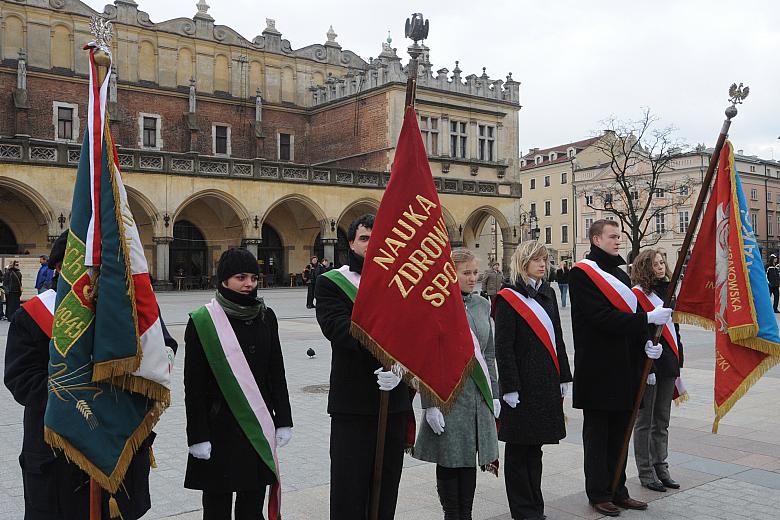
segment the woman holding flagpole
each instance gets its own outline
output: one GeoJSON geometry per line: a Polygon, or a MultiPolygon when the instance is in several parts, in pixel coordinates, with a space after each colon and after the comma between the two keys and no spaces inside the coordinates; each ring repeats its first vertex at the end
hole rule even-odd
{"type": "Polygon", "coordinates": [[[472,377],[465,385],[449,411],[444,412],[422,397],[426,425],[421,426],[413,452],[414,458],[436,463],[437,490],[446,520],[470,520],[476,485],[476,465],[497,475],[498,447],[495,421],[500,409],[500,401],[493,398],[497,393],[494,344],[490,316],[490,302],[473,291],[479,276],[478,261],[469,249],[454,249],[451,256],[456,272],[470,327],[479,344],[478,361],[474,366],[473,372],[479,371],[483,378],[472,377]]]}
{"type": "Polygon", "coordinates": [[[514,520],[544,518],[544,504],[541,489],[542,465],[542,444],[556,444],[566,435],[563,408],[563,401],[572,378],[563,338],[556,296],[545,278],[548,267],[548,251],[544,245],[536,241],[526,241],[519,245],[511,258],[510,269],[511,284],[498,291],[496,307],[496,358],[498,367],[500,392],[505,403],[500,416],[499,440],[506,442],[504,474],[511,515],[514,520]]]}
{"type": "Polygon", "coordinates": [[[292,418],[276,316],[257,295],[258,267],[255,257],[248,250],[232,248],[222,254],[217,267],[218,287],[214,300],[192,313],[185,332],[185,357],[184,380],[189,455],[184,487],[203,490],[203,520],[230,519],[235,492],[235,520],[264,518],[262,512],[266,486],[271,486],[267,516],[272,520],[278,518],[281,493],[276,449],[287,444],[292,436],[292,418]]]}
{"type": "MultiPolygon", "coordinates": [[[[674,399],[687,399],[680,375],[680,370],[684,364],[683,347],[679,333],[679,327],[669,319],[662,332],[660,343],[663,349],[661,356],[653,362],[654,372],[649,375],[646,389],[634,429],[634,452],[640,480],[643,486],[655,491],[664,492],[669,488],[677,489],[681,486],[671,478],[666,460],[668,449],[668,429],[670,420],[671,404],[674,399]]],[[[647,249],[640,253],[634,261],[631,276],[634,292],[637,296],[638,302],[645,311],[651,310],[661,304],[667,290],[671,274],[662,254],[657,249],[647,249]]],[[[655,325],[649,325],[649,337],[655,332],[655,325]]]]}

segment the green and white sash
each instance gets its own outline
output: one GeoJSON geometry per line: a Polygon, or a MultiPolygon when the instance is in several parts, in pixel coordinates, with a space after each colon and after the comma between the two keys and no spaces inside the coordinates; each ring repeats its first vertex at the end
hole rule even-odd
{"type": "Polygon", "coordinates": [[[280,520],[281,486],[279,468],[276,448],[275,425],[235,334],[222,307],[213,298],[210,303],[194,311],[191,316],[207,359],[221,391],[240,427],[261,459],[276,476],[276,483],[272,485],[268,505],[268,520],[280,520]]]}

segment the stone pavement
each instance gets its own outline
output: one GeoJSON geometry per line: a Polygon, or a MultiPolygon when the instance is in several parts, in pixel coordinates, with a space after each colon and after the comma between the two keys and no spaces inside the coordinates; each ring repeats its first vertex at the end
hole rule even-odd
{"type": "MultiPolygon", "coordinates": [[[[713,359],[712,334],[686,325],[681,332],[687,353],[684,375],[692,400],[673,408],[669,460],[673,477],[683,485],[682,490],[657,493],[639,487],[633,457],[629,461],[629,487],[633,497],[652,501],[648,512],[623,512],[622,518],[649,519],[780,519],[780,402],[780,368],[775,368],[760,380],[721,422],[719,435],[711,435],[713,359]]],[[[326,411],[326,390],[330,361],[329,346],[320,333],[313,311],[305,309],[305,292],[300,289],[278,289],[262,293],[280,318],[280,328],[295,425],[293,441],[279,452],[284,490],[283,507],[285,520],[315,520],[328,518],[329,467],[328,448],[329,420],[326,411]],[[311,360],[304,353],[311,346],[318,354],[311,360]]],[[[182,488],[187,453],[182,381],[183,348],[174,368],[173,403],[155,429],[158,434],[154,449],[158,467],[151,475],[153,509],[144,518],[189,520],[200,519],[200,493],[182,488]]],[[[559,445],[545,446],[543,488],[548,519],[600,519],[586,504],[582,469],[581,414],[566,398],[568,437],[559,445]]],[[[22,487],[17,459],[21,445],[22,411],[6,391],[0,390],[0,503],[0,519],[18,520],[23,517],[22,487]]],[[[421,520],[442,518],[435,490],[434,465],[406,458],[396,518],[421,520]]],[[[480,473],[475,501],[475,520],[510,520],[503,479],[480,473]]],[[[188,312],[211,297],[208,292],[160,293],[160,306],[173,335],[181,341],[188,312]]],[[[570,357],[573,352],[568,308],[561,312],[570,357]]],[[[7,322],[0,322],[0,351],[4,357],[7,322]]]]}

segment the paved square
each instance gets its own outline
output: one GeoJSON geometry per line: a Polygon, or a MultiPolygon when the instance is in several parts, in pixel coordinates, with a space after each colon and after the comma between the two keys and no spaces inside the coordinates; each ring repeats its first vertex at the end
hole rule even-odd
{"type": "MultiPolygon", "coordinates": [[[[772,519],[780,517],[780,401],[780,369],[775,368],[760,380],[722,421],[719,435],[711,435],[713,360],[712,334],[684,325],[682,335],[686,351],[684,375],[692,399],[672,411],[669,460],[673,477],[683,485],[682,490],[657,493],[639,487],[633,459],[629,460],[629,487],[633,497],[653,501],[647,512],[625,512],[621,517],[641,519],[772,519]]],[[[319,385],[327,385],[330,362],[330,347],[320,332],[312,310],[305,309],[305,291],[298,289],[265,290],[262,295],[278,315],[295,426],[293,441],[279,453],[284,488],[283,509],[285,520],[316,520],[328,518],[329,473],[327,396],[319,385]],[[310,360],[304,352],[311,346],[318,354],[310,360]]],[[[183,520],[200,518],[200,493],[182,488],[187,453],[183,396],[183,358],[185,351],[181,348],[174,371],[173,403],[156,428],[155,456],[159,467],[151,472],[152,509],[144,518],[157,519],[174,517],[183,520]]],[[[548,519],[600,518],[589,508],[584,493],[584,478],[582,470],[581,413],[566,399],[568,437],[559,445],[545,446],[543,488],[548,519]]],[[[23,518],[22,484],[18,460],[22,435],[22,409],[5,389],[0,402],[0,519],[19,520],[23,518]]],[[[440,519],[442,515],[435,490],[434,465],[406,458],[396,519],[440,519]]],[[[503,479],[487,474],[479,474],[474,507],[474,519],[510,520],[503,479]]],[[[163,316],[181,347],[187,313],[212,297],[208,291],[158,294],[163,316]]],[[[560,309],[570,358],[573,354],[569,309],[560,309]]],[[[0,322],[0,349],[4,361],[7,322],[0,322]]]]}

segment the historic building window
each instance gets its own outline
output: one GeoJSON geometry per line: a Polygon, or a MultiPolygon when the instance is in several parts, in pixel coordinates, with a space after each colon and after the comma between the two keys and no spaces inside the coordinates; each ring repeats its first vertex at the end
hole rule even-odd
{"type": "Polygon", "coordinates": [[[531,216],[536,216],[536,203],[530,203],[529,210],[531,216]]]}
{"type": "Polygon", "coordinates": [[[545,244],[551,244],[552,242],[552,228],[548,226],[549,227],[545,227],[545,244]]]}
{"type": "Polygon", "coordinates": [[[662,188],[656,188],[654,191],[654,197],[657,198],[664,198],[665,196],[665,190],[662,188]]]}
{"type": "Polygon", "coordinates": [[[689,211],[685,210],[678,213],[679,219],[679,227],[678,229],[679,233],[686,233],[688,229],[690,217],[689,215],[689,211]]]}
{"type": "Polygon", "coordinates": [[[604,203],[607,204],[612,204],[613,200],[613,195],[610,193],[606,193],[604,196],[604,203]]]}
{"type": "Polygon", "coordinates": [[[766,196],[767,202],[773,202],[773,199],[772,192],[768,191],[767,192],[766,196]]]}
{"type": "Polygon", "coordinates": [[[139,133],[139,148],[153,149],[157,150],[162,149],[161,122],[161,116],[157,114],[145,113],[140,113],[138,117],[139,133]]]}
{"type": "Polygon", "coordinates": [[[289,133],[278,132],[278,157],[280,161],[294,161],[294,135],[289,133]]]}
{"type": "Polygon", "coordinates": [[[435,156],[439,155],[438,145],[439,129],[439,119],[437,118],[426,116],[420,116],[420,127],[423,140],[428,155],[435,156]]]}
{"type": "Polygon", "coordinates": [[[639,192],[637,191],[632,191],[631,194],[632,199],[635,201],[639,201],[639,192]]]}
{"type": "Polygon", "coordinates": [[[655,232],[661,234],[666,232],[665,219],[665,214],[661,213],[655,215],[655,232]]]}
{"type": "Polygon", "coordinates": [[[478,125],[478,130],[479,138],[478,142],[479,160],[493,162],[495,161],[495,127],[487,125],[478,125]]]}
{"type": "Polygon", "coordinates": [[[774,235],[773,228],[773,220],[770,218],[768,218],[767,221],[767,234],[768,236],[772,236],[774,235]]]}
{"type": "Polygon", "coordinates": [[[458,121],[450,121],[450,157],[467,158],[467,123],[458,121]]]}
{"type": "Polygon", "coordinates": [[[561,184],[567,184],[568,180],[568,172],[562,172],[561,175],[561,184]]]}
{"type": "Polygon", "coordinates": [[[758,214],[756,213],[752,213],[751,216],[751,225],[756,236],[758,236],[757,224],[758,222],[758,214]]]}
{"type": "Polygon", "coordinates": [[[544,177],[544,185],[545,187],[549,187],[551,184],[550,177],[549,175],[544,177]]]}
{"type": "Polygon", "coordinates": [[[592,225],[594,221],[592,217],[589,217],[584,219],[585,223],[584,228],[585,237],[584,238],[588,241],[590,237],[588,235],[590,228],[592,225]]]}
{"type": "Polygon", "coordinates": [[[751,188],[751,200],[755,200],[754,201],[758,200],[758,193],[756,188],[751,188]]]}
{"type": "Polygon", "coordinates": [[[216,155],[231,155],[231,129],[230,125],[215,123],[212,126],[212,143],[213,153],[216,155]]]}
{"type": "Polygon", "coordinates": [[[568,225],[562,225],[561,228],[561,243],[568,243],[568,225]]]}
{"type": "Polygon", "coordinates": [[[54,139],[60,141],[74,141],[78,139],[79,131],[78,105],[69,103],[53,101],[53,117],[54,139]]]}
{"type": "Polygon", "coordinates": [[[588,205],[593,205],[593,195],[587,195],[586,193],[585,198],[585,204],[588,205]]]}
{"type": "Polygon", "coordinates": [[[686,185],[680,187],[680,195],[683,196],[688,196],[689,194],[689,187],[686,185]]]}
{"type": "Polygon", "coordinates": [[[569,158],[573,158],[576,154],[576,150],[574,148],[570,148],[567,150],[567,154],[569,158]]]}
{"type": "Polygon", "coordinates": [[[544,212],[545,216],[550,216],[551,214],[551,200],[550,202],[549,200],[544,202],[544,212]]]}
{"type": "Polygon", "coordinates": [[[536,188],[536,179],[530,179],[530,188],[531,190],[535,190],[536,188]]]}
{"type": "Polygon", "coordinates": [[[561,214],[564,215],[568,214],[568,200],[568,198],[561,199],[561,214]]]}

